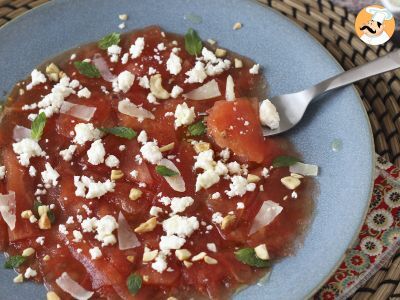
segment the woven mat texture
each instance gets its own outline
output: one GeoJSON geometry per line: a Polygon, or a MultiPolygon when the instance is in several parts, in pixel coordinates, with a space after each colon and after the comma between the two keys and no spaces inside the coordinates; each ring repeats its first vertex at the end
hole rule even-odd
{"type": "MultiPolygon", "coordinates": [[[[354,34],[354,26],[355,16],[343,8],[335,6],[332,2],[325,0],[257,0],[273,8],[294,21],[306,30],[327,49],[346,70],[374,59],[385,54],[395,48],[390,41],[384,46],[367,46],[354,34]]],[[[400,70],[371,78],[360,82],[355,85],[363,101],[371,124],[377,153],[400,167],[400,70]]],[[[351,298],[355,300],[364,299],[400,299],[400,250],[396,255],[361,288],[351,298]]],[[[29,10],[49,0],[0,0],[0,26],[29,10]]]]}

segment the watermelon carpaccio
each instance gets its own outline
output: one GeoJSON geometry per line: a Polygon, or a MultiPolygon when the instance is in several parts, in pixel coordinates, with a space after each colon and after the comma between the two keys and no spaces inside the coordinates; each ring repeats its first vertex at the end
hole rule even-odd
{"type": "Polygon", "coordinates": [[[223,58],[214,56],[215,46],[206,44],[197,58],[186,51],[184,37],[164,32],[158,27],[154,26],[122,35],[118,44],[103,50],[93,43],[70,50],[39,67],[28,79],[17,84],[4,108],[0,129],[1,160],[6,172],[0,183],[1,194],[15,193],[15,206],[16,224],[12,231],[0,217],[0,248],[11,256],[20,255],[27,247],[35,250],[17,269],[25,279],[42,282],[62,299],[72,299],[75,293],[92,294],[92,299],[165,299],[172,297],[179,299],[228,299],[238,288],[257,282],[269,269],[249,265],[235,255],[236,250],[266,245],[270,263],[292,254],[303,236],[312,215],[312,181],[308,178],[300,178],[301,184],[292,191],[282,184],[280,179],[290,175],[288,168],[271,168],[272,159],[282,155],[292,155],[296,152],[285,139],[264,139],[258,115],[258,102],[265,94],[265,84],[260,74],[250,71],[255,62],[230,52],[223,58]],[[264,202],[270,200],[280,212],[268,224],[250,235],[251,227],[264,202]],[[184,95],[212,80],[216,83],[209,99],[191,100],[184,95]],[[232,75],[236,100],[225,101],[226,78],[232,75]],[[143,281],[137,292],[127,280],[132,273],[143,281]],[[39,120],[42,112],[47,116],[41,136],[39,120]],[[71,279],[80,286],[71,287],[61,283],[71,279]]]}

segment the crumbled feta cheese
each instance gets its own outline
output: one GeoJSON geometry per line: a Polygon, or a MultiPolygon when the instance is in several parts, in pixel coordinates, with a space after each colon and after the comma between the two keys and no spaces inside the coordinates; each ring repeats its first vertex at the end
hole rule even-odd
{"type": "Polygon", "coordinates": [[[158,104],[157,100],[153,93],[148,93],[147,98],[147,99],[149,102],[150,103],[154,104],[158,104]]]}
{"type": "Polygon", "coordinates": [[[91,256],[91,259],[94,260],[98,259],[98,258],[102,257],[102,253],[101,250],[97,247],[96,247],[89,249],[89,252],[91,256]]]}
{"type": "Polygon", "coordinates": [[[76,79],[72,80],[69,84],[69,87],[73,89],[75,89],[79,87],[80,86],[80,82],[77,80],[76,79]]]}
{"type": "Polygon", "coordinates": [[[206,189],[219,182],[220,178],[218,174],[213,170],[207,170],[203,173],[198,175],[196,181],[196,192],[202,189],[206,189]]]}
{"type": "Polygon", "coordinates": [[[280,118],[275,106],[267,99],[262,102],[260,106],[259,117],[262,124],[263,125],[270,127],[271,129],[275,129],[279,128],[280,118]]]}
{"type": "Polygon", "coordinates": [[[240,197],[244,195],[247,191],[254,191],[255,189],[255,184],[253,183],[248,183],[246,178],[245,178],[241,176],[234,176],[230,178],[232,183],[229,185],[230,189],[229,191],[226,191],[226,193],[229,197],[240,196],[240,197]]]}
{"type": "Polygon", "coordinates": [[[110,155],[106,158],[105,162],[106,166],[111,167],[109,168],[118,167],[120,162],[118,158],[117,157],[113,155],[110,155]]]}
{"type": "Polygon", "coordinates": [[[177,98],[183,91],[183,90],[180,86],[177,85],[173,86],[173,87],[170,94],[172,98],[177,98]]]}
{"type": "Polygon", "coordinates": [[[296,199],[298,198],[298,195],[296,191],[293,191],[291,195],[291,198],[296,199]]]}
{"type": "Polygon", "coordinates": [[[194,67],[190,70],[185,73],[188,77],[189,78],[185,79],[185,83],[203,83],[206,78],[207,78],[207,73],[206,75],[204,63],[197,61],[194,67]]]}
{"type": "Polygon", "coordinates": [[[242,170],[241,171],[241,167],[239,163],[235,161],[233,162],[231,162],[227,164],[228,169],[230,174],[240,174],[242,170]]]}
{"type": "Polygon", "coordinates": [[[220,176],[223,176],[228,174],[228,169],[226,165],[221,161],[218,161],[216,164],[214,169],[216,173],[220,176]]]}
{"type": "Polygon", "coordinates": [[[157,49],[160,51],[162,51],[166,49],[166,47],[164,43],[160,43],[157,45],[157,49]]]}
{"type": "Polygon", "coordinates": [[[158,217],[159,213],[163,212],[162,211],[162,209],[161,208],[156,206],[152,206],[150,209],[149,214],[152,216],[158,217]]]}
{"type": "Polygon", "coordinates": [[[94,217],[92,218],[87,218],[81,221],[81,227],[83,232],[92,232],[96,229],[98,220],[94,217]]]}
{"type": "Polygon", "coordinates": [[[189,125],[193,123],[195,119],[196,115],[195,114],[194,107],[189,108],[186,102],[182,103],[184,104],[179,104],[176,106],[175,115],[174,113],[175,119],[175,128],[177,128],[183,125],[189,125]]]}
{"type": "Polygon", "coordinates": [[[171,250],[175,250],[179,249],[185,244],[186,240],[185,238],[179,237],[175,235],[172,235],[168,236],[161,236],[161,239],[159,245],[160,249],[166,251],[171,250]]]}
{"type": "Polygon", "coordinates": [[[161,197],[159,201],[164,205],[167,206],[171,204],[171,201],[172,199],[168,197],[164,196],[162,197],[161,197]]]}
{"type": "Polygon", "coordinates": [[[81,232],[77,230],[73,230],[73,237],[74,237],[73,241],[77,243],[81,241],[83,237],[82,233],[81,232]]]}
{"type": "Polygon", "coordinates": [[[163,221],[162,226],[163,224],[163,230],[166,232],[167,236],[175,235],[182,238],[189,237],[193,232],[199,228],[199,223],[196,217],[194,216],[190,217],[175,215],[163,221]]]}
{"type": "Polygon", "coordinates": [[[118,147],[119,151],[124,151],[126,149],[126,145],[121,145],[118,147]]]}
{"type": "Polygon", "coordinates": [[[79,197],[83,197],[87,199],[99,198],[108,192],[114,192],[115,183],[107,179],[105,182],[96,182],[90,178],[85,176],[79,177],[81,176],[74,176],[74,184],[76,188],[75,195],[79,197]],[[87,192],[86,194],[86,190],[88,190],[87,192]]]}
{"type": "Polygon", "coordinates": [[[228,148],[226,148],[222,150],[219,154],[220,157],[225,161],[229,159],[230,157],[230,152],[228,148]]]}
{"type": "Polygon", "coordinates": [[[125,28],[126,26],[124,22],[122,24],[121,22],[118,26],[120,30],[121,28],[121,30],[125,28]]]}
{"type": "Polygon", "coordinates": [[[130,174],[133,178],[137,178],[138,174],[138,171],[136,170],[134,170],[130,172],[130,174]]]}
{"type": "Polygon", "coordinates": [[[218,60],[214,53],[206,48],[207,47],[203,47],[202,51],[203,59],[208,62],[217,63],[218,61],[218,60]]]}
{"type": "Polygon", "coordinates": [[[133,46],[132,44],[129,50],[130,54],[131,54],[131,58],[134,59],[140,56],[144,48],[145,44],[144,38],[142,37],[138,37],[135,42],[133,46]]]}
{"type": "Polygon", "coordinates": [[[168,266],[166,260],[165,255],[160,255],[160,254],[156,257],[155,262],[153,262],[151,266],[152,268],[153,269],[160,273],[162,273],[166,270],[168,266]]]}
{"type": "Polygon", "coordinates": [[[43,236],[39,236],[41,237],[37,237],[35,241],[36,241],[36,243],[40,245],[44,245],[45,237],[43,236]]]}
{"type": "Polygon", "coordinates": [[[42,180],[44,184],[51,184],[52,186],[56,186],[58,183],[57,179],[58,179],[60,175],[59,174],[56,170],[54,170],[50,164],[51,163],[46,162],[45,167],[46,170],[42,172],[41,171],[42,180]]]}
{"type": "Polygon", "coordinates": [[[195,169],[212,170],[214,169],[215,162],[213,158],[214,152],[212,149],[208,149],[208,150],[200,152],[196,158],[196,163],[195,161],[194,167],[195,169]]]}
{"type": "Polygon", "coordinates": [[[129,54],[127,53],[125,53],[121,58],[121,63],[124,64],[122,65],[127,64],[129,58],[129,54]]]}
{"type": "Polygon", "coordinates": [[[181,62],[182,62],[181,58],[175,54],[176,53],[171,52],[169,57],[166,63],[167,67],[167,72],[168,70],[170,74],[175,75],[179,74],[181,72],[182,68],[181,62]]]}
{"type": "Polygon", "coordinates": [[[91,97],[91,93],[89,89],[85,87],[85,88],[82,89],[78,91],[77,96],[80,98],[89,98],[91,97]]]}
{"type": "Polygon", "coordinates": [[[75,125],[74,130],[75,128],[75,136],[73,140],[76,143],[81,145],[85,144],[85,142],[89,141],[93,141],[98,139],[102,136],[102,132],[98,129],[94,127],[92,123],[80,123],[75,125]]]}
{"type": "Polygon", "coordinates": [[[110,57],[110,61],[113,62],[118,62],[119,55],[121,54],[121,50],[123,49],[117,45],[110,45],[112,46],[108,47],[107,52],[110,57]]]}
{"type": "Polygon", "coordinates": [[[129,91],[132,86],[135,79],[135,75],[130,72],[126,70],[122,72],[121,72],[116,79],[116,80],[113,81],[113,88],[115,92],[122,91],[125,93],[129,91]]]}
{"type": "Polygon", "coordinates": [[[17,155],[18,160],[21,165],[24,166],[28,166],[32,157],[45,156],[45,153],[41,148],[37,141],[34,140],[29,138],[25,138],[20,141],[15,143],[13,143],[13,150],[17,155]]]}
{"type": "Polygon", "coordinates": [[[65,235],[67,235],[69,233],[66,229],[66,226],[64,224],[60,224],[58,230],[59,232],[65,235]]]}
{"type": "Polygon", "coordinates": [[[159,148],[155,142],[147,142],[141,147],[140,151],[144,159],[153,164],[157,164],[162,158],[162,154],[159,149],[159,148]]]}
{"type": "Polygon", "coordinates": [[[34,166],[30,166],[29,169],[29,175],[32,177],[36,176],[36,174],[37,172],[35,167],[34,166]]]}
{"type": "Polygon", "coordinates": [[[252,74],[258,74],[259,72],[260,65],[259,64],[255,64],[249,69],[249,73],[252,74]]]}
{"type": "Polygon", "coordinates": [[[216,243],[207,243],[207,249],[212,252],[217,252],[217,248],[215,244],[216,243]]]}
{"type": "Polygon", "coordinates": [[[113,216],[107,215],[98,220],[98,221],[96,225],[96,229],[97,233],[95,237],[98,240],[102,242],[102,247],[115,244],[117,241],[115,236],[112,232],[119,227],[116,220],[113,216]]]}
{"type": "Polygon", "coordinates": [[[156,73],[157,71],[155,68],[151,67],[149,67],[148,71],[148,75],[152,75],[156,73]]]}
{"type": "Polygon", "coordinates": [[[139,78],[139,86],[140,86],[146,89],[150,89],[150,86],[148,77],[146,75],[144,76],[139,78]]]}
{"type": "Polygon", "coordinates": [[[212,194],[211,198],[214,200],[219,199],[221,196],[222,195],[218,192],[216,192],[212,194]]]}
{"type": "Polygon", "coordinates": [[[6,170],[5,166],[0,166],[0,180],[4,179],[4,178],[6,174],[6,170]]]}
{"type": "Polygon", "coordinates": [[[194,203],[194,199],[191,197],[185,196],[187,197],[176,197],[172,198],[170,206],[172,211],[172,214],[176,214],[185,211],[186,208],[190,206],[194,203]]]}
{"type": "Polygon", "coordinates": [[[93,165],[99,165],[99,164],[104,162],[104,158],[106,154],[106,152],[103,144],[101,139],[98,139],[92,143],[90,148],[87,152],[88,160],[89,163],[93,165]]]}
{"type": "Polygon", "coordinates": [[[244,203],[242,202],[238,202],[237,205],[237,209],[244,209],[245,207],[244,203]]]}
{"type": "Polygon", "coordinates": [[[31,90],[34,86],[39,85],[40,83],[44,83],[48,80],[46,80],[46,76],[41,72],[36,69],[34,69],[31,73],[31,77],[32,81],[26,87],[27,90],[31,90]]]}
{"type": "Polygon", "coordinates": [[[73,155],[77,148],[77,146],[75,145],[70,145],[68,148],[63,150],[59,152],[60,156],[64,159],[62,160],[68,161],[72,160],[73,155]]]}
{"type": "Polygon", "coordinates": [[[148,137],[146,131],[142,130],[138,136],[137,139],[138,142],[143,144],[147,143],[148,139],[148,137]]]}
{"type": "Polygon", "coordinates": [[[66,222],[66,224],[73,224],[74,223],[74,219],[73,216],[69,216],[66,222]]]}
{"type": "Polygon", "coordinates": [[[269,177],[269,172],[268,168],[264,167],[262,170],[262,176],[265,178],[269,177]]]}
{"type": "Polygon", "coordinates": [[[225,59],[224,60],[219,58],[218,57],[216,65],[210,62],[209,61],[205,67],[205,71],[207,76],[215,76],[220,74],[226,70],[230,69],[231,63],[229,60],[225,59]]]}
{"type": "Polygon", "coordinates": [[[36,270],[32,269],[33,268],[28,267],[25,272],[24,275],[25,278],[28,279],[36,276],[37,274],[36,270]]]}
{"type": "Polygon", "coordinates": [[[223,220],[222,214],[219,212],[215,212],[214,214],[213,212],[212,218],[212,222],[217,224],[221,224],[223,220]]]}

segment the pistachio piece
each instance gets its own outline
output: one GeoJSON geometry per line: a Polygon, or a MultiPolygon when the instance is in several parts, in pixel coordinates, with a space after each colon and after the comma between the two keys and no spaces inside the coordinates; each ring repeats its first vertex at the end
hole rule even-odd
{"type": "Polygon", "coordinates": [[[243,64],[242,60],[235,58],[234,60],[234,64],[235,68],[242,68],[243,66],[243,64]]]}
{"type": "Polygon", "coordinates": [[[233,26],[233,30],[237,30],[242,28],[242,24],[240,22],[236,22],[233,26]]]}
{"type": "Polygon", "coordinates": [[[191,256],[191,252],[189,250],[185,249],[179,249],[175,251],[175,254],[177,258],[181,261],[183,261],[189,259],[191,256]]]}
{"type": "Polygon", "coordinates": [[[281,178],[281,183],[287,188],[291,190],[293,190],[297,188],[301,183],[301,182],[298,178],[290,176],[285,177],[281,178]]]}
{"type": "Polygon", "coordinates": [[[261,244],[254,248],[257,257],[263,260],[268,260],[269,258],[269,254],[267,248],[265,244],[261,244]]]}
{"type": "Polygon", "coordinates": [[[229,214],[225,216],[222,221],[221,225],[221,229],[224,230],[230,227],[235,222],[236,218],[236,216],[232,214],[229,214]]]}
{"type": "Polygon", "coordinates": [[[151,218],[145,222],[139,225],[134,231],[137,233],[143,233],[152,231],[156,226],[157,224],[157,219],[158,218],[155,217],[151,218]]]}
{"type": "Polygon", "coordinates": [[[13,282],[16,283],[22,283],[24,280],[24,278],[22,274],[18,274],[17,276],[13,278],[13,282]]]}
{"type": "Polygon", "coordinates": [[[124,175],[124,173],[120,170],[112,170],[111,173],[111,177],[110,175],[111,180],[116,180],[121,179],[124,175]]]}
{"type": "Polygon", "coordinates": [[[206,151],[210,149],[210,144],[205,142],[199,142],[195,143],[193,147],[196,153],[198,154],[202,152],[206,151]]]}
{"type": "Polygon", "coordinates": [[[215,52],[215,54],[216,56],[222,58],[220,57],[225,57],[227,53],[227,51],[225,49],[217,48],[215,52]]]}
{"type": "Polygon", "coordinates": [[[205,263],[212,265],[217,264],[218,262],[217,260],[211,257],[207,256],[205,256],[204,259],[205,263]]]}
{"type": "Polygon", "coordinates": [[[132,263],[134,262],[134,256],[130,255],[126,257],[127,260],[132,263]]]}
{"type": "Polygon", "coordinates": [[[43,214],[40,218],[38,224],[40,229],[45,230],[50,229],[51,227],[51,222],[49,218],[48,217],[47,213],[45,214],[43,214]]]}
{"type": "Polygon", "coordinates": [[[42,205],[38,206],[38,214],[40,217],[44,214],[48,214],[47,213],[49,210],[49,206],[45,205],[42,205]]]}
{"type": "Polygon", "coordinates": [[[21,218],[25,219],[29,219],[33,214],[31,210],[24,210],[26,211],[22,211],[21,214],[21,218]]]}
{"type": "Polygon", "coordinates": [[[50,260],[50,256],[49,255],[45,255],[43,258],[43,261],[47,261],[50,260]]]}
{"type": "Polygon", "coordinates": [[[133,187],[130,191],[129,195],[129,199],[133,201],[134,201],[140,198],[142,195],[143,194],[141,190],[134,188],[133,187]]]}
{"type": "Polygon", "coordinates": [[[51,81],[58,82],[60,78],[60,70],[58,66],[53,63],[51,63],[51,64],[47,66],[45,71],[46,73],[46,74],[51,81]]]}
{"type": "Polygon", "coordinates": [[[160,74],[156,74],[156,75],[151,76],[149,84],[151,93],[157,98],[160,99],[166,99],[170,98],[170,96],[169,92],[164,89],[162,85],[162,78],[160,74]]]}

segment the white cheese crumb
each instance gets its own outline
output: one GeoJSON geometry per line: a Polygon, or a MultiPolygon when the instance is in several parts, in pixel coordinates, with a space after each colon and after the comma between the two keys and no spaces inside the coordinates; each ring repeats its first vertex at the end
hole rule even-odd
{"type": "Polygon", "coordinates": [[[172,198],[170,206],[172,211],[172,214],[176,214],[185,211],[187,207],[191,206],[194,203],[194,199],[191,197],[185,196],[187,197],[176,197],[172,198]]]}
{"type": "Polygon", "coordinates": [[[68,232],[65,225],[64,224],[60,224],[58,230],[59,232],[65,235],[66,235],[70,232],[68,232]]]}
{"type": "Polygon", "coordinates": [[[258,64],[253,65],[249,70],[249,73],[252,74],[258,74],[259,72],[260,65],[258,64]]]}
{"type": "Polygon", "coordinates": [[[207,78],[207,75],[205,71],[205,66],[203,62],[197,61],[194,67],[190,70],[185,73],[188,77],[185,81],[185,83],[203,83],[206,78],[207,78]]]}
{"type": "Polygon", "coordinates": [[[159,245],[160,249],[164,251],[172,250],[176,250],[179,249],[185,244],[186,240],[185,238],[179,237],[175,235],[172,235],[168,236],[161,236],[161,237],[159,245]]]}
{"type": "Polygon", "coordinates": [[[46,162],[45,166],[46,170],[42,172],[41,171],[42,180],[44,184],[51,184],[52,186],[56,186],[58,183],[57,179],[58,179],[60,175],[59,174],[56,170],[54,170],[50,164],[51,163],[46,162]]]}
{"type": "Polygon", "coordinates": [[[182,62],[181,58],[175,54],[176,53],[171,52],[169,57],[166,63],[167,68],[167,72],[168,70],[170,74],[175,75],[179,74],[181,72],[182,68],[181,62],[182,62]]]}
{"type": "Polygon", "coordinates": [[[218,174],[213,170],[207,170],[203,173],[198,175],[196,181],[196,192],[202,189],[206,189],[219,182],[220,178],[218,174]]]}
{"type": "Polygon", "coordinates": [[[73,238],[74,236],[73,242],[76,242],[77,243],[81,241],[83,237],[82,233],[81,232],[77,230],[73,230],[73,238]]]}
{"type": "Polygon", "coordinates": [[[131,54],[131,58],[134,59],[140,56],[144,48],[145,44],[144,38],[142,37],[138,37],[135,42],[133,46],[132,44],[129,50],[130,54],[131,54]]]}
{"type": "Polygon", "coordinates": [[[40,83],[44,83],[48,80],[46,80],[46,76],[41,72],[36,69],[34,69],[31,73],[31,77],[32,81],[26,87],[27,90],[31,90],[32,88],[33,87],[40,84],[40,83]]]}
{"type": "Polygon", "coordinates": [[[264,167],[262,170],[262,176],[265,178],[269,177],[269,172],[268,168],[264,167]]]}
{"type": "Polygon", "coordinates": [[[193,123],[195,119],[196,115],[195,114],[194,107],[189,108],[186,102],[182,103],[184,104],[179,104],[176,106],[175,115],[174,113],[175,119],[175,128],[177,128],[183,125],[189,125],[193,123]]]}
{"type": "Polygon", "coordinates": [[[119,92],[117,91],[122,91],[125,93],[129,91],[132,86],[135,79],[135,75],[130,72],[126,70],[120,73],[115,81],[113,81],[113,85],[114,91],[119,92]]]}
{"type": "Polygon", "coordinates": [[[43,236],[39,236],[41,237],[37,237],[35,241],[36,241],[36,243],[42,246],[43,244],[44,246],[45,237],[43,236]]]}
{"type": "Polygon", "coordinates": [[[98,240],[102,242],[102,247],[115,244],[117,241],[115,236],[112,232],[119,227],[116,220],[113,216],[107,215],[98,220],[97,225],[96,223],[97,229],[96,227],[97,235],[94,237],[98,240]]]}
{"type": "Polygon", "coordinates": [[[217,248],[215,244],[216,243],[207,243],[207,249],[212,252],[217,252],[217,248]]]}
{"type": "Polygon", "coordinates": [[[199,228],[199,223],[196,217],[194,216],[189,217],[183,216],[175,215],[163,221],[162,225],[163,229],[166,233],[168,237],[169,236],[175,235],[182,238],[189,237],[193,232],[199,228]]]}
{"type": "Polygon", "coordinates": [[[73,216],[69,216],[66,222],[66,224],[73,224],[74,223],[74,219],[73,216]]]}
{"type": "Polygon", "coordinates": [[[146,131],[142,130],[139,134],[137,138],[137,141],[142,144],[143,144],[147,143],[148,139],[148,137],[146,131]]]}
{"type": "Polygon", "coordinates": [[[158,217],[159,213],[161,213],[163,211],[160,207],[154,206],[153,205],[150,209],[149,214],[152,216],[158,217]]]}
{"type": "Polygon", "coordinates": [[[91,93],[89,89],[85,87],[85,88],[82,89],[78,91],[77,96],[80,98],[89,98],[91,97],[91,93]]]}
{"type": "Polygon", "coordinates": [[[296,191],[293,191],[291,195],[291,198],[296,199],[298,198],[298,195],[296,191]]]}
{"type": "Polygon", "coordinates": [[[160,254],[156,257],[155,262],[153,262],[151,266],[152,268],[153,269],[160,273],[162,273],[166,270],[168,266],[166,260],[165,255],[161,254],[160,254]]]}
{"type": "Polygon", "coordinates": [[[122,24],[121,22],[118,26],[120,30],[121,28],[121,30],[125,28],[126,26],[124,22],[122,24]]]}
{"type": "Polygon", "coordinates": [[[230,189],[229,191],[226,191],[226,193],[229,197],[240,196],[240,197],[244,195],[247,191],[254,191],[256,187],[254,183],[248,183],[246,178],[245,178],[241,176],[234,176],[230,178],[232,183],[229,185],[230,189]]]}
{"type": "Polygon", "coordinates": [[[109,168],[118,167],[120,162],[118,158],[117,157],[113,155],[110,155],[106,158],[105,162],[106,166],[111,167],[109,168]]]}
{"type": "Polygon", "coordinates": [[[263,125],[270,127],[272,129],[276,129],[279,127],[280,119],[279,114],[277,111],[275,106],[267,99],[262,102],[260,106],[259,117],[262,124],[263,125]]]}
{"type": "Polygon", "coordinates": [[[29,138],[25,138],[20,141],[16,143],[13,143],[13,150],[17,155],[18,160],[21,165],[24,166],[28,166],[32,157],[45,156],[45,153],[41,148],[37,141],[34,140],[29,138]]]}
{"type": "Polygon", "coordinates": [[[101,139],[94,141],[91,145],[90,149],[87,151],[88,161],[90,164],[95,165],[99,165],[99,164],[104,162],[104,158],[106,153],[105,150],[104,146],[101,139]]]}
{"type": "Polygon", "coordinates": [[[152,104],[158,104],[156,97],[155,98],[154,94],[150,93],[148,93],[147,98],[148,102],[152,104]]]}
{"type": "Polygon", "coordinates": [[[159,149],[159,148],[155,142],[147,142],[141,147],[140,151],[144,159],[153,164],[157,164],[162,158],[162,154],[159,149]]]}
{"type": "Polygon", "coordinates": [[[212,194],[211,198],[214,200],[219,199],[221,196],[222,195],[218,192],[216,192],[212,194]]]}
{"type": "Polygon", "coordinates": [[[148,75],[152,75],[156,73],[157,71],[155,68],[151,67],[149,67],[148,71],[148,75]]]}
{"type": "Polygon", "coordinates": [[[94,127],[92,123],[80,123],[75,125],[74,130],[75,128],[75,136],[73,140],[76,143],[81,145],[85,144],[85,142],[89,141],[93,141],[99,139],[102,135],[101,131],[94,127]]]}
{"type": "Polygon", "coordinates": [[[144,87],[142,88],[149,89],[150,87],[149,80],[147,76],[146,75],[144,76],[139,78],[139,86],[144,87]]]}
{"type": "Polygon", "coordinates": [[[138,171],[136,170],[134,170],[130,172],[130,174],[133,178],[137,178],[138,174],[138,171]]]}
{"type": "Polygon", "coordinates": [[[220,157],[225,161],[227,161],[230,157],[230,152],[228,148],[226,148],[222,150],[221,151],[219,154],[220,157]]]}
{"type": "Polygon", "coordinates": [[[129,58],[129,54],[127,53],[125,53],[121,58],[121,62],[123,65],[127,64],[129,58]]]}
{"type": "Polygon", "coordinates": [[[215,212],[214,214],[213,212],[212,218],[212,222],[217,224],[221,224],[223,220],[222,214],[219,212],[215,212]]]}
{"type": "Polygon", "coordinates": [[[59,153],[63,160],[68,161],[72,160],[73,155],[77,148],[77,146],[75,145],[70,145],[67,149],[61,150],[59,153]]]}
{"type": "Polygon", "coordinates": [[[121,145],[118,147],[119,151],[124,151],[126,149],[126,145],[121,145]]]}
{"type": "Polygon", "coordinates": [[[91,256],[91,259],[94,260],[98,259],[98,258],[102,257],[102,253],[101,250],[97,247],[96,247],[89,249],[89,252],[91,256]]]}
{"type": "Polygon", "coordinates": [[[6,170],[5,166],[0,166],[0,180],[4,179],[6,174],[6,170]]]}
{"type": "Polygon", "coordinates": [[[33,268],[28,267],[25,272],[24,275],[24,277],[28,279],[36,276],[37,274],[36,270],[32,269],[33,268]]]}
{"type": "Polygon", "coordinates": [[[107,48],[107,52],[110,57],[110,61],[113,62],[118,62],[119,55],[121,54],[121,50],[123,49],[117,45],[111,45],[111,46],[107,48]]]}
{"type": "Polygon", "coordinates": [[[105,182],[96,182],[90,178],[85,176],[79,177],[81,176],[74,176],[74,184],[76,188],[75,195],[79,197],[83,197],[87,199],[99,198],[108,192],[114,192],[115,183],[107,179],[105,182]],[[87,194],[86,192],[87,189],[87,194]]]}
{"type": "Polygon", "coordinates": [[[173,87],[170,94],[172,98],[177,98],[183,91],[183,90],[180,86],[177,85],[173,86],[173,87]]]}
{"type": "Polygon", "coordinates": [[[242,202],[238,202],[237,205],[237,209],[244,209],[245,207],[244,203],[242,202]]]}

